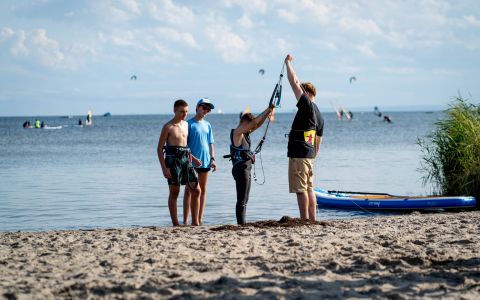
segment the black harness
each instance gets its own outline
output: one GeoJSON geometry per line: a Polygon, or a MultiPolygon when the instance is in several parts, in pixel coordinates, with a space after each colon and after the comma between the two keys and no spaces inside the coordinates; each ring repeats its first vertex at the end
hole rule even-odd
{"type": "Polygon", "coordinates": [[[251,142],[251,140],[249,134],[244,134],[244,138],[248,145],[248,149],[243,148],[234,146],[233,138],[233,134],[234,130],[233,128],[230,135],[231,144],[230,145],[230,156],[233,166],[237,165],[236,164],[250,161],[255,164],[255,153],[250,150],[251,142]]]}

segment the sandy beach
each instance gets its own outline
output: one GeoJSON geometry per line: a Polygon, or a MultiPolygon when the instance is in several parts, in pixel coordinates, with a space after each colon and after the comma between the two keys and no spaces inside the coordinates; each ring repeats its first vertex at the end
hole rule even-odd
{"type": "Polygon", "coordinates": [[[100,298],[114,299],[123,298],[169,298],[182,299],[215,298],[239,299],[248,298],[276,299],[363,298],[388,298],[392,299],[431,298],[476,299],[480,298],[480,212],[415,214],[399,216],[367,218],[342,221],[322,222],[317,225],[287,227],[287,223],[263,222],[240,228],[231,225],[207,227],[108,229],[66,231],[0,233],[0,295],[7,299],[100,298]]]}

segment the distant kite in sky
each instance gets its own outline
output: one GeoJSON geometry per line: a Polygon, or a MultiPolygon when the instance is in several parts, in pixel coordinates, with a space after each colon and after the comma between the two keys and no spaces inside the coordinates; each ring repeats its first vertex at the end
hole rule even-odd
{"type": "Polygon", "coordinates": [[[130,78],[130,80],[137,80],[137,76],[136,75],[132,75],[130,78]]]}
{"type": "Polygon", "coordinates": [[[265,74],[265,70],[263,69],[259,69],[258,73],[263,76],[265,74]]]}
{"type": "Polygon", "coordinates": [[[358,79],[354,76],[350,77],[349,80],[350,84],[354,81],[355,81],[358,79]]]}

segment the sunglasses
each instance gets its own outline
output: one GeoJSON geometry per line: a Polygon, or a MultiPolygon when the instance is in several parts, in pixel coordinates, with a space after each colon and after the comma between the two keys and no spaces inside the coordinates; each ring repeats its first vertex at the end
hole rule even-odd
{"type": "Polygon", "coordinates": [[[201,108],[207,111],[211,111],[211,108],[207,106],[203,105],[200,105],[201,108]]]}

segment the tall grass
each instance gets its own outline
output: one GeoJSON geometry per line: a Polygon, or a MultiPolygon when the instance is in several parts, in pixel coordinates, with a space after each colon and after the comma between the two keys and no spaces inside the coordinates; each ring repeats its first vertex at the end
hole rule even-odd
{"type": "Polygon", "coordinates": [[[446,116],[441,121],[437,122],[435,131],[425,138],[418,141],[422,151],[422,160],[421,169],[425,174],[423,178],[424,185],[429,182],[433,183],[436,194],[451,196],[456,195],[468,195],[475,196],[478,204],[480,201],[480,106],[472,104],[469,100],[458,96],[455,100],[445,112],[446,116]]]}

